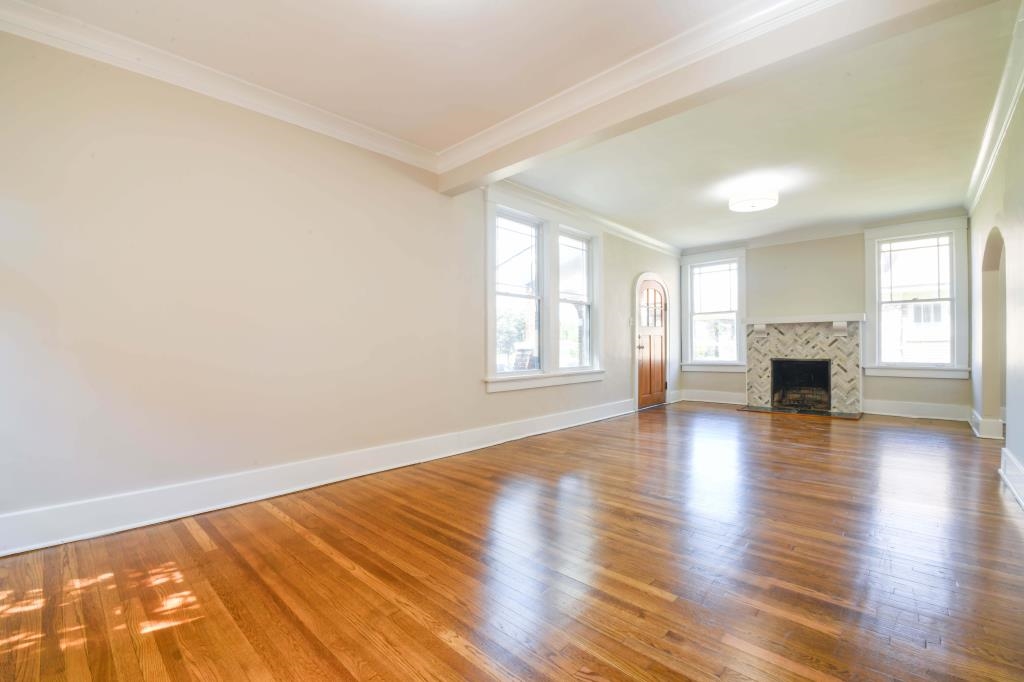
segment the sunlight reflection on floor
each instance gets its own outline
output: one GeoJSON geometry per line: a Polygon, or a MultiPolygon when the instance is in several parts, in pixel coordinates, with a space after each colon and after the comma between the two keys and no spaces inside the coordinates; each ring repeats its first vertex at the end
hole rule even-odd
{"type": "Polygon", "coordinates": [[[0,656],[42,646],[45,636],[38,616],[28,620],[32,613],[45,609],[48,598],[72,623],[57,630],[58,648],[63,651],[86,645],[89,635],[85,624],[74,624],[81,616],[84,602],[90,601],[109,610],[108,620],[118,624],[111,628],[116,631],[127,631],[131,619],[127,618],[125,599],[138,599],[144,606],[142,616],[133,626],[142,636],[202,619],[200,602],[191,590],[185,588],[185,576],[175,562],[166,562],[144,572],[130,571],[120,583],[113,571],[86,577],[75,577],[66,581],[61,592],[46,598],[40,586],[21,591],[7,588],[0,590],[0,656]],[[112,597],[99,597],[99,590],[116,592],[112,597]],[[124,593],[116,594],[120,586],[124,593]]]}

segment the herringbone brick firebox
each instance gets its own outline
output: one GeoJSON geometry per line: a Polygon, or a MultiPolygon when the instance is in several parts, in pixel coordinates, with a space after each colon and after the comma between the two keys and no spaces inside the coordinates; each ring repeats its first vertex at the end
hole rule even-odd
{"type": "Polygon", "coordinates": [[[748,324],[746,328],[747,364],[747,402],[750,407],[767,408],[772,407],[772,359],[831,360],[831,412],[841,414],[854,414],[862,412],[861,331],[861,322],[850,322],[835,326],[830,322],[808,322],[804,323],[780,323],[760,325],[748,324]]]}

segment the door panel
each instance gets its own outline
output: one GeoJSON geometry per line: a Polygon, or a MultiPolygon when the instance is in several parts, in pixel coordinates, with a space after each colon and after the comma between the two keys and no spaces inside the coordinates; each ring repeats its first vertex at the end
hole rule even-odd
{"type": "Polygon", "coordinates": [[[638,295],[637,316],[637,337],[638,387],[639,407],[642,408],[665,403],[667,389],[666,378],[666,327],[667,295],[661,284],[655,281],[646,280],[641,282],[638,295]]]}

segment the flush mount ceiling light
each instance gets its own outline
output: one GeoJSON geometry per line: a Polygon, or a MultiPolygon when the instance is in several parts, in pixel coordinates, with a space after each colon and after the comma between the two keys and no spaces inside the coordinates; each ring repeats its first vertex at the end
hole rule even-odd
{"type": "Polygon", "coordinates": [[[761,211],[777,206],[779,199],[778,191],[772,190],[762,190],[737,194],[729,198],[729,209],[734,212],[738,212],[743,213],[761,211]]]}

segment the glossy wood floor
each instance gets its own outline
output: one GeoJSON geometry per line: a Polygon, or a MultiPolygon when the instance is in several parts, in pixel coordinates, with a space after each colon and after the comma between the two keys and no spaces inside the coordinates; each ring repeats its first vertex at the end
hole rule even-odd
{"type": "Polygon", "coordinates": [[[485,680],[490,679],[966,679],[1024,680],[1024,514],[997,480],[998,442],[973,439],[966,425],[869,417],[860,422],[742,412],[724,407],[689,403],[675,405],[274,499],[102,538],[0,559],[0,680],[71,679],[485,680]]]}

